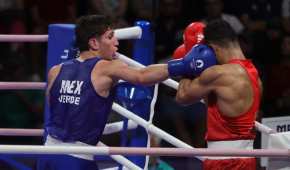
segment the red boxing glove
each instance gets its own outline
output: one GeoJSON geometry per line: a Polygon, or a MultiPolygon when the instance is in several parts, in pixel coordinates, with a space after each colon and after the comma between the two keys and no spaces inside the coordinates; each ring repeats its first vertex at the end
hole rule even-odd
{"type": "Polygon", "coordinates": [[[179,59],[184,57],[186,53],[185,45],[183,44],[181,45],[175,49],[175,50],[173,54],[173,59],[179,59]]]}
{"type": "Polygon", "coordinates": [[[204,37],[203,30],[204,32],[205,24],[201,22],[194,22],[190,24],[186,27],[186,28],[183,35],[184,45],[185,43],[186,54],[194,45],[198,44],[203,43],[204,37]]]}

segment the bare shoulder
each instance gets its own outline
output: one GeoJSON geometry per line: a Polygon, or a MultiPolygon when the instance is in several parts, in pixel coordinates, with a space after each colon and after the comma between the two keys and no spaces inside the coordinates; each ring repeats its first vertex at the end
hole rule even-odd
{"type": "Polygon", "coordinates": [[[211,75],[218,75],[224,73],[225,67],[225,65],[217,65],[210,67],[205,70],[204,71],[202,74],[211,75]]]}
{"type": "Polygon", "coordinates": [[[95,72],[96,71],[104,75],[112,75],[112,76],[121,71],[127,68],[128,66],[127,64],[118,59],[114,60],[102,60],[96,64],[95,68],[95,72]]]}
{"type": "Polygon", "coordinates": [[[48,80],[47,84],[48,82],[46,93],[48,97],[49,93],[49,92],[52,86],[52,85],[60,71],[62,64],[58,64],[60,65],[56,65],[51,68],[48,73],[47,82],[48,80]]]}
{"type": "Polygon", "coordinates": [[[112,69],[111,68],[127,67],[128,65],[120,60],[118,59],[114,59],[116,60],[102,60],[96,64],[97,67],[108,68],[112,69]]]}
{"type": "Polygon", "coordinates": [[[115,59],[117,60],[112,60],[110,65],[113,67],[115,67],[119,69],[120,68],[124,68],[128,67],[128,64],[125,63],[119,59],[115,59]]]}
{"type": "Polygon", "coordinates": [[[91,75],[91,80],[95,89],[98,94],[104,97],[107,97],[109,94],[110,88],[115,84],[116,84],[119,79],[116,75],[117,72],[121,72],[124,71],[120,68],[125,64],[117,60],[101,60],[95,65],[93,71],[91,75]]]}
{"type": "Polygon", "coordinates": [[[60,71],[62,64],[59,64],[54,66],[49,70],[48,75],[48,81],[51,82],[54,78],[55,80],[55,78],[58,74],[60,71]]]}

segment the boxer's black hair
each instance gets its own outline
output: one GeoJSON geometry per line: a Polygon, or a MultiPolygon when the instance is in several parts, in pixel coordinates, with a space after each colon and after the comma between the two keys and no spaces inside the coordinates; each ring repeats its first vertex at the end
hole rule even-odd
{"type": "Polygon", "coordinates": [[[209,44],[214,44],[218,45],[222,47],[230,47],[228,46],[234,44],[238,43],[238,36],[230,25],[225,21],[221,19],[217,19],[209,22],[206,26],[204,32],[204,38],[206,43],[209,44]]]}
{"type": "Polygon", "coordinates": [[[88,42],[90,38],[94,37],[98,38],[110,28],[112,27],[112,23],[109,17],[102,15],[87,15],[79,18],[76,23],[75,36],[76,34],[76,43],[75,45],[79,48],[80,52],[84,51],[89,50],[89,47],[88,42]]]}

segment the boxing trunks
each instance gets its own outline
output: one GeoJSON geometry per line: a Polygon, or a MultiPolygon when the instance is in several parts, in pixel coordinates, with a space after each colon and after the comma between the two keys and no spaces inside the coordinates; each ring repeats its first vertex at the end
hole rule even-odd
{"type": "MultiPolygon", "coordinates": [[[[216,98],[213,96],[209,97],[208,105],[207,124],[207,130],[206,139],[208,143],[208,148],[217,149],[225,148],[226,149],[253,149],[253,141],[255,137],[255,133],[254,130],[255,126],[256,114],[258,111],[260,103],[260,90],[258,80],[258,73],[255,67],[250,60],[239,60],[235,59],[228,62],[234,64],[238,64],[245,69],[248,75],[252,85],[254,98],[253,103],[249,110],[245,113],[237,117],[227,117],[221,114],[217,105],[216,98]]],[[[241,169],[254,170],[256,167],[256,162],[255,158],[249,157],[248,158],[242,157],[209,157],[204,161],[203,165],[205,170],[214,169],[227,169],[236,170],[241,169]]]]}
{"type": "MultiPolygon", "coordinates": [[[[63,63],[61,69],[52,86],[49,93],[49,111],[46,116],[45,129],[47,135],[45,145],[61,145],[82,146],[87,145],[96,146],[103,132],[107,119],[112,107],[115,90],[113,87],[108,97],[103,97],[97,94],[91,81],[91,73],[94,67],[100,58],[96,57],[82,62],[75,59],[63,63]]],[[[84,169],[97,169],[97,165],[93,160],[93,156],[75,155],[66,155],[64,156],[59,156],[54,159],[53,157],[42,159],[38,162],[39,169],[46,167],[46,165],[52,168],[48,170],[59,170],[66,166],[72,165],[72,167],[63,169],[71,169],[77,170],[84,169]]]]}

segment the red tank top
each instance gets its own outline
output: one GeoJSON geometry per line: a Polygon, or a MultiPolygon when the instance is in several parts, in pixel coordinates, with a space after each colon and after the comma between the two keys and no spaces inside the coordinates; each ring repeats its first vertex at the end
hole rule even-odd
{"type": "Polygon", "coordinates": [[[238,64],[242,66],[247,72],[251,82],[254,93],[254,98],[253,103],[249,110],[245,113],[237,117],[228,117],[221,114],[218,108],[216,98],[213,96],[209,96],[208,108],[207,121],[207,129],[206,140],[209,141],[235,140],[250,139],[254,139],[255,137],[254,125],[256,118],[256,114],[259,108],[260,102],[260,89],[258,81],[258,72],[257,70],[250,60],[243,60],[233,59],[228,63],[238,64]]]}

